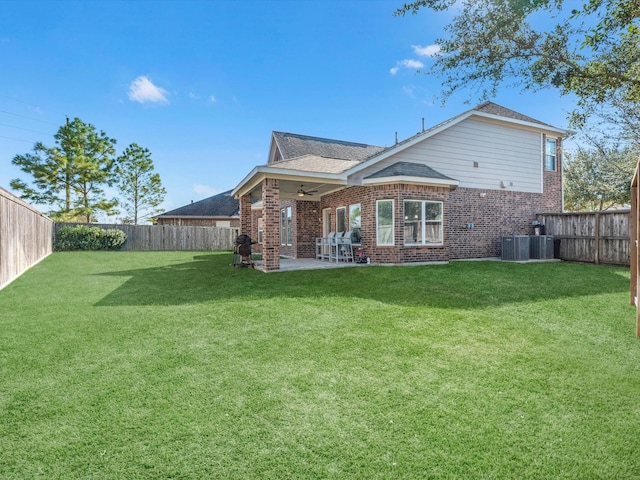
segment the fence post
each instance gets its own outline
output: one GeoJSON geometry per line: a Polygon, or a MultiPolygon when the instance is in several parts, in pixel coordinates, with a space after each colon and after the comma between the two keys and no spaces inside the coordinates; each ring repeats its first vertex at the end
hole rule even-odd
{"type": "Polygon", "coordinates": [[[594,262],[596,265],[600,263],[600,231],[600,212],[595,212],[595,243],[594,262]]]}

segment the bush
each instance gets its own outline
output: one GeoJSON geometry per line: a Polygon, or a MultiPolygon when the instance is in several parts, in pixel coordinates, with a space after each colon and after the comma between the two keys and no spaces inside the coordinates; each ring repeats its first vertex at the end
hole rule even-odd
{"type": "Polygon", "coordinates": [[[105,229],[96,226],[80,225],[75,226],[66,226],[62,227],[58,230],[54,244],[55,251],[84,250],[117,250],[121,248],[126,240],[126,235],[124,231],[115,228],[105,229]]]}

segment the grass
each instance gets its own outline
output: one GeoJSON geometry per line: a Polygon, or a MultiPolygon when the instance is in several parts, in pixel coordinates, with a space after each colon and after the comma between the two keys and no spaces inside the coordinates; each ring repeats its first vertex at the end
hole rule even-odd
{"type": "Polygon", "coordinates": [[[634,335],[635,310],[628,303],[628,273],[626,269],[566,263],[513,264],[493,262],[455,262],[448,265],[409,267],[368,267],[266,274],[250,269],[232,269],[231,254],[175,252],[73,253],[55,253],[0,292],[0,478],[201,479],[205,478],[272,479],[336,478],[379,479],[473,478],[518,479],[628,479],[640,477],[640,344],[634,335]]]}

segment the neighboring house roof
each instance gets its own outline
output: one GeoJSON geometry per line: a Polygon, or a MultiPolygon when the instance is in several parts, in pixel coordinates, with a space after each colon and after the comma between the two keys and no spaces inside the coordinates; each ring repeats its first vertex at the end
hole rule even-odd
{"type": "Polygon", "coordinates": [[[178,208],[159,215],[159,217],[239,217],[239,200],[235,198],[231,195],[231,190],[210,197],[178,208]]]}
{"type": "Polygon", "coordinates": [[[308,136],[282,132],[273,132],[273,139],[278,148],[283,160],[286,160],[307,155],[337,159],[357,161],[361,161],[384,150],[384,147],[375,146],[358,143],[308,136]]]}

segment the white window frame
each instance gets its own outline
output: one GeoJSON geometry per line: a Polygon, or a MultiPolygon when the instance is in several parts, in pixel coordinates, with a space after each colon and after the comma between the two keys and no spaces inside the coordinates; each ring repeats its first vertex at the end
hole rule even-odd
{"type": "Polygon", "coordinates": [[[281,209],[281,246],[292,246],[292,208],[293,207],[289,206],[281,209]]]}
{"type": "Polygon", "coordinates": [[[545,158],[544,169],[547,171],[557,171],[557,139],[553,138],[548,138],[548,136],[545,140],[545,158]],[[550,153],[551,150],[549,145],[553,145],[552,150],[553,153],[550,153]],[[552,168],[550,168],[550,162],[552,162],[552,168]]]}
{"type": "MultiPolygon", "coordinates": [[[[439,246],[443,245],[444,229],[443,221],[444,213],[442,201],[408,199],[406,199],[403,204],[404,211],[406,212],[406,206],[407,202],[421,203],[421,221],[420,228],[421,230],[420,235],[421,241],[414,242],[412,241],[408,241],[405,235],[404,245],[411,246],[439,246]],[[437,204],[440,208],[440,216],[439,220],[426,220],[426,204],[437,204]],[[434,224],[439,225],[439,240],[436,242],[431,242],[427,240],[427,226],[430,224],[434,224]]],[[[407,221],[405,212],[405,222],[407,221]]]]}
{"type": "MultiPolygon", "coordinates": [[[[376,201],[376,244],[379,246],[395,246],[395,234],[394,230],[395,226],[395,203],[393,199],[384,199],[376,201]],[[386,203],[391,202],[391,241],[389,242],[384,241],[381,234],[380,225],[379,212],[381,203],[386,203]]],[[[386,224],[385,227],[389,227],[386,224]]]]}
{"type": "Polygon", "coordinates": [[[263,242],[263,227],[264,221],[263,217],[258,217],[257,224],[257,231],[258,237],[257,242],[260,244],[264,243],[263,242]]]}
{"type": "Polygon", "coordinates": [[[336,210],[336,231],[338,232],[342,232],[347,231],[348,223],[346,207],[342,206],[344,207],[337,207],[336,210]],[[341,219],[341,215],[344,222],[343,228],[342,229],[340,225],[341,219]]]}
{"type": "Polygon", "coordinates": [[[354,235],[354,229],[358,228],[360,237],[361,233],[361,222],[362,210],[361,203],[358,203],[349,205],[348,216],[348,222],[349,232],[353,241],[354,235]],[[357,209],[359,212],[358,216],[352,215],[352,212],[357,209]]]}

